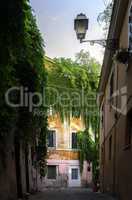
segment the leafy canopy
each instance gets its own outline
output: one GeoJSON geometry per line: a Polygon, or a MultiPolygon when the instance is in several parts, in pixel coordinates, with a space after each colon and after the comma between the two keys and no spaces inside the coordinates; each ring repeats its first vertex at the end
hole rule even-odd
{"type": "Polygon", "coordinates": [[[98,84],[100,68],[100,65],[95,59],[91,58],[88,52],[80,51],[76,56],[76,60],[74,61],[70,59],[62,58],[60,58],[54,59],[54,63],[53,66],[47,69],[48,77],[47,84],[49,89],[47,93],[47,104],[52,107],[53,112],[57,113],[58,112],[59,112],[63,120],[65,117],[69,119],[71,115],[76,117],[80,117],[81,116],[84,120],[86,126],[88,126],[89,121],[91,118],[91,124],[92,122],[92,118],[96,115],[98,111],[96,101],[96,95],[98,84]]]}

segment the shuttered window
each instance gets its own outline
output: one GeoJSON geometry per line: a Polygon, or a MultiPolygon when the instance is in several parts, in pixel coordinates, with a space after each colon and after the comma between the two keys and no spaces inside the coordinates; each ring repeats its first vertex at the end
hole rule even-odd
{"type": "MultiPolygon", "coordinates": [[[[114,73],[113,71],[111,76],[110,83],[110,98],[112,98],[112,97],[114,90],[114,73]]],[[[113,99],[111,99],[111,100],[112,100],[113,99]]]]}
{"type": "Polygon", "coordinates": [[[109,139],[109,160],[113,159],[112,158],[112,135],[109,139]]]}
{"type": "Polygon", "coordinates": [[[126,125],[127,129],[126,127],[125,140],[125,146],[128,147],[131,145],[132,133],[132,110],[130,110],[127,115],[127,121],[126,125]]]}
{"type": "Polygon", "coordinates": [[[77,133],[74,133],[73,131],[72,136],[72,149],[77,149],[77,133]]]}
{"type": "Polygon", "coordinates": [[[49,130],[48,133],[48,147],[56,147],[56,132],[52,130],[49,130]]]}
{"type": "Polygon", "coordinates": [[[50,179],[56,179],[56,166],[48,166],[48,171],[47,178],[50,179]]]}

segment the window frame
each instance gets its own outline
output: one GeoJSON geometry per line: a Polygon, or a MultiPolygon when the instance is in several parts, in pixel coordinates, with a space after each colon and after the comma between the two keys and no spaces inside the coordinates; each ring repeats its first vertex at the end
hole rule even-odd
{"type": "Polygon", "coordinates": [[[77,150],[78,148],[77,136],[77,132],[72,132],[71,137],[71,147],[73,150],[77,150]],[[73,135],[76,135],[76,146],[75,143],[73,140],[73,135]],[[73,144],[73,142],[74,142],[74,143],[73,144]],[[75,146],[74,147],[74,145],[75,145],[75,146]]]}
{"type": "Polygon", "coordinates": [[[109,139],[109,161],[113,160],[112,159],[112,147],[113,142],[112,138],[113,140],[112,134],[109,139]]]}
{"type": "Polygon", "coordinates": [[[57,176],[57,166],[55,165],[48,165],[47,168],[47,179],[52,180],[56,180],[57,176]],[[51,173],[49,176],[49,168],[55,168],[55,174],[52,178],[51,173]]]}
{"type": "Polygon", "coordinates": [[[112,72],[110,79],[110,100],[112,100],[112,98],[114,91],[114,72],[112,72]]]}
{"type": "Polygon", "coordinates": [[[48,130],[47,139],[47,144],[48,148],[56,148],[56,130],[48,130]],[[52,145],[50,145],[49,138],[49,133],[52,132],[53,136],[53,140],[52,138],[53,142],[52,140],[52,145]]]}
{"type": "Polygon", "coordinates": [[[125,149],[129,149],[131,147],[132,137],[132,108],[128,113],[126,119],[126,124],[125,139],[125,149]]]}
{"type": "Polygon", "coordinates": [[[101,127],[103,130],[105,123],[105,116],[104,118],[105,114],[105,106],[103,102],[101,109],[101,127]]]}
{"type": "Polygon", "coordinates": [[[79,178],[79,169],[77,168],[72,168],[71,171],[71,179],[74,180],[78,180],[79,178]],[[77,172],[77,174],[72,172],[74,171],[73,170],[75,171],[73,172],[77,172]]]}

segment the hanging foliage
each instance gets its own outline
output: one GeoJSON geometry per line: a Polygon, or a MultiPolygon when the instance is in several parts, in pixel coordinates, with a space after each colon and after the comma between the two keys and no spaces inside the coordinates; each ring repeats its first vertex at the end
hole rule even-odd
{"type": "Polygon", "coordinates": [[[93,163],[93,173],[95,174],[97,169],[98,161],[98,150],[99,134],[98,136],[99,130],[99,116],[98,107],[96,102],[96,98],[99,78],[100,70],[100,64],[94,59],[90,57],[89,53],[82,50],[76,56],[76,61],[72,61],[71,59],[60,58],[58,59],[54,59],[54,64],[50,67],[47,68],[48,78],[47,101],[46,101],[49,106],[49,108],[52,107],[52,112],[60,114],[62,121],[65,118],[69,119],[70,123],[70,116],[78,117],[82,117],[85,124],[86,130],[83,132],[79,132],[78,137],[78,146],[80,150],[80,167],[82,171],[83,163],[86,160],[93,163]],[[93,139],[91,139],[91,135],[89,133],[89,128],[92,127],[93,139]]]}
{"type": "Polygon", "coordinates": [[[83,162],[86,160],[88,162],[93,162],[93,161],[95,158],[95,145],[94,141],[91,137],[88,130],[84,130],[86,131],[80,131],[78,134],[78,146],[80,150],[80,168],[82,173],[83,166],[83,162]]]}
{"type": "MultiPolygon", "coordinates": [[[[18,140],[22,138],[25,144],[29,142],[34,140],[35,134],[40,130],[38,136],[40,141],[41,139],[45,148],[43,148],[43,155],[45,155],[46,149],[46,141],[45,136],[47,128],[47,112],[45,106],[39,106],[37,109],[44,115],[34,115],[34,111],[35,107],[30,112],[28,106],[22,106],[17,108],[13,108],[7,105],[5,101],[5,94],[7,90],[15,86],[27,88],[28,94],[31,93],[38,92],[41,94],[46,86],[46,74],[44,66],[44,52],[43,47],[44,47],[42,38],[37,26],[35,17],[34,17],[28,0],[11,0],[13,1],[7,0],[1,4],[0,20],[1,24],[0,41],[0,53],[1,57],[0,62],[0,102],[0,138],[5,137],[12,133],[12,129],[17,130],[17,136],[18,140]]],[[[13,93],[12,101],[16,103],[20,102],[20,94],[13,93]]],[[[33,103],[38,102],[35,98],[33,103]]]]}
{"type": "Polygon", "coordinates": [[[89,54],[82,51],[77,55],[77,57],[76,61],[72,61],[71,59],[67,59],[63,58],[57,59],[54,60],[54,64],[49,68],[47,69],[48,77],[47,101],[46,101],[48,105],[52,107],[53,112],[58,113],[59,113],[62,119],[66,118],[70,118],[71,115],[75,117],[82,117],[85,123],[87,129],[89,127],[89,123],[93,124],[93,126],[96,126],[96,122],[93,119],[94,116],[97,116],[98,112],[96,101],[97,90],[99,77],[100,66],[98,62],[92,58],[90,58],[89,54]]]}

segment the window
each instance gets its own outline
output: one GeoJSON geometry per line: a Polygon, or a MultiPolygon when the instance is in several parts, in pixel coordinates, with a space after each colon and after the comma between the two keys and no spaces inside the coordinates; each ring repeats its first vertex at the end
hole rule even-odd
{"type": "Polygon", "coordinates": [[[112,135],[109,139],[109,160],[111,160],[112,156],[112,135]]]}
{"type": "Polygon", "coordinates": [[[78,178],[78,168],[74,168],[73,170],[72,168],[72,180],[77,180],[78,178]]]}
{"type": "Polygon", "coordinates": [[[104,165],[104,161],[105,157],[103,156],[105,155],[104,152],[105,154],[104,150],[104,146],[102,146],[101,149],[101,165],[103,166],[104,165]]]}
{"type": "Polygon", "coordinates": [[[114,90],[114,74],[112,73],[110,81],[110,99],[112,97],[114,90]]]}
{"type": "Polygon", "coordinates": [[[128,113],[127,118],[127,125],[125,137],[125,146],[127,147],[131,145],[132,129],[132,111],[131,109],[128,113]]]}
{"type": "Polygon", "coordinates": [[[131,6],[129,18],[129,50],[132,51],[132,6],[131,6]]]}
{"type": "Polygon", "coordinates": [[[48,173],[47,178],[50,179],[56,179],[56,166],[48,166],[48,173]]]}
{"type": "Polygon", "coordinates": [[[102,126],[100,127],[104,128],[104,105],[102,106],[101,115],[101,124],[102,126]]]}
{"type": "Polygon", "coordinates": [[[51,130],[49,130],[48,133],[48,147],[55,147],[56,145],[56,135],[55,131],[51,130]]]}
{"type": "Polygon", "coordinates": [[[77,149],[77,133],[72,133],[72,149],[77,149]]]}

